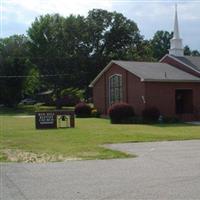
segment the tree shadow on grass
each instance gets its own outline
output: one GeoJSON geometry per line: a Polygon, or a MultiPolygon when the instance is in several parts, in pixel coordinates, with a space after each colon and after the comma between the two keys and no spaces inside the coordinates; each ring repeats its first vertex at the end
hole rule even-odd
{"type": "Polygon", "coordinates": [[[15,108],[11,108],[4,107],[0,108],[0,115],[2,116],[6,116],[19,115],[23,115],[21,114],[28,115],[33,115],[35,112],[36,111],[32,108],[27,109],[17,108],[19,107],[15,108]]]}
{"type": "Polygon", "coordinates": [[[200,125],[195,124],[191,124],[182,122],[180,123],[171,123],[167,124],[169,123],[155,124],[149,124],[149,126],[157,127],[162,128],[177,127],[177,128],[180,127],[198,127],[199,126],[200,128],[200,125]]]}
{"type": "MultiPolygon", "coordinates": [[[[2,107],[0,107],[0,116],[5,116],[22,115],[34,115],[36,111],[51,111],[56,110],[56,107],[54,106],[46,106],[40,105],[34,104],[36,105],[20,105],[14,108],[2,107]]],[[[64,110],[72,110],[75,108],[71,107],[63,107],[64,110]]]]}

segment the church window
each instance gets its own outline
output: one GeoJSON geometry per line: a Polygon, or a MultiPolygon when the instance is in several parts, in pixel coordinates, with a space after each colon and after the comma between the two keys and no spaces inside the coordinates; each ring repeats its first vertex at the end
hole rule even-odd
{"type": "Polygon", "coordinates": [[[123,101],[122,100],[122,75],[118,74],[116,74],[112,75],[109,79],[109,102],[111,106],[114,103],[123,101]]]}

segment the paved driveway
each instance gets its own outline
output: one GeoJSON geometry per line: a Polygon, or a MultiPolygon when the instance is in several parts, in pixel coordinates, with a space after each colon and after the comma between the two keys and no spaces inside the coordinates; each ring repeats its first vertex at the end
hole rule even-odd
{"type": "Polygon", "coordinates": [[[102,160],[84,161],[70,161],[63,163],[33,164],[1,164],[1,190],[0,192],[2,200],[13,199],[20,199],[18,200],[29,199],[39,200],[46,199],[98,199],[171,199],[200,199],[200,141],[182,141],[178,142],[167,142],[122,144],[114,145],[108,147],[132,153],[136,153],[139,157],[131,159],[102,160]]]}

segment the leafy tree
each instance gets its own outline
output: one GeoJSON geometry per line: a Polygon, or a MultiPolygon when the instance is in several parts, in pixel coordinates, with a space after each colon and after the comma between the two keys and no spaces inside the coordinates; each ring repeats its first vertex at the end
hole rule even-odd
{"type": "Polygon", "coordinates": [[[126,17],[119,13],[115,12],[109,12],[105,10],[98,9],[94,9],[89,12],[86,18],[86,23],[88,28],[90,53],[89,56],[86,74],[87,86],[91,80],[102,70],[109,61],[113,59],[124,60],[141,60],[147,58],[146,53],[149,53],[143,41],[143,37],[140,35],[139,30],[135,22],[126,18],[126,17]]]}
{"type": "Polygon", "coordinates": [[[170,47],[170,39],[171,39],[173,35],[172,31],[170,34],[168,31],[157,31],[154,35],[152,41],[151,39],[151,44],[153,55],[153,56],[155,59],[160,60],[163,56],[167,54],[170,47]]]}
{"type": "MultiPolygon", "coordinates": [[[[103,65],[112,59],[121,59],[128,58],[128,50],[132,49],[132,50],[136,48],[138,44],[140,44],[143,38],[140,36],[138,28],[135,22],[128,19],[121,14],[116,12],[110,12],[103,10],[99,9],[95,9],[90,11],[86,19],[88,25],[90,38],[90,42],[92,49],[91,56],[97,60],[98,64],[101,64],[102,61],[103,65]]],[[[130,58],[133,59],[135,58],[130,58]]],[[[100,66],[103,67],[105,66],[100,66]]]]}
{"type": "Polygon", "coordinates": [[[20,100],[22,96],[23,81],[24,79],[22,76],[26,75],[28,63],[28,59],[27,58],[28,54],[27,39],[24,35],[14,35],[8,38],[0,39],[0,56],[1,54],[0,65],[0,78],[0,98],[2,103],[6,105],[11,107],[16,105],[20,100]]]}
{"type": "Polygon", "coordinates": [[[47,14],[49,15],[41,16],[36,19],[28,31],[28,35],[30,39],[30,50],[32,58],[32,62],[37,65],[41,74],[50,75],[49,77],[43,78],[42,82],[46,84],[46,88],[53,89],[55,94],[56,98],[60,98],[61,92],[64,88],[72,87],[76,87],[84,85],[84,79],[81,79],[81,75],[84,74],[83,67],[84,69],[84,63],[87,57],[87,45],[83,39],[88,36],[85,30],[84,18],[80,16],[75,16],[71,15],[67,18],[62,17],[57,14],[51,15],[47,14]]]}
{"type": "MultiPolygon", "coordinates": [[[[109,61],[113,59],[145,61],[153,61],[158,60],[168,53],[170,46],[170,40],[173,34],[166,31],[157,31],[152,40],[144,40],[140,33],[136,23],[117,12],[110,12],[100,9],[92,9],[86,17],[78,15],[77,16],[71,15],[67,17],[63,17],[58,14],[49,15],[49,14],[36,18],[27,32],[29,37],[21,35],[15,35],[8,38],[0,39],[0,76],[21,76],[12,78],[0,77],[0,102],[12,106],[16,105],[23,96],[32,96],[37,92],[44,90],[54,90],[53,96],[57,99],[63,97],[63,91],[73,94],[74,88],[77,88],[77,91],[85,91],[86,98],[90,96],[88,85],[109,61]]],[[[185,48],[185,54],[190,55],[199,56],[200,54],[197,50],[192,51],[187,45],[185,48]]]]}
{"type": "MultiPolygon", "coordinates": [[[[130,53],[132,54],[132,57],[134,57],[134,60],[139,61],[156,61],[156,60],[153,56],[153,52],[151,46],[151,41],[145,40],[141,40],[139,44],[138,42],[137,48],[136,48],[133,50],[130,49],[130,53]]],[[[129,57],[131,57],[130,55],[129,57]]]]}
{"type": "Polygon", "coordinates": [[[191,54],[193,55],[191,56],[200,56],[200,52],[197,50],[193,50],[191,54]]]}
{"type": "Polygon", "coordinates": [[[191,51],[189,47],[189,46],[186,45],[184,48],[184,55],[191,55],[191,51]]]}
{"type": "Polygon", "coordinates": [[[129,20],[119,13],[105,11],[98,8],[88,12],[88,16],[85,18],[81,16],[75,16],[71,15],[65,18],[57,14],[41,16],[34,21],[28,31],[30,50],[32,58],[32,62],[37,65],[41,74],[59,74],[62,76],[57,76],[44,78],[42,82],[45,83],[48,89],[53,89],[57,98],[60,98],[61,92],[64,88],[75,87],[82,89],[88,88],[88,84],[107,63],[112,59],[133,59],[142,58],[144,51],[139,54],[140,47],[143,47],[143,39],[139,32],[137,26],[133,21],[129,20]]]}
{"type": "Polygon", "coordinates": [[[200,56],[200,52],[197,50],[192,50],[189,48],[190,47],[186,45],[184,48],[184,55],[189,56],[200,56]]]}
{"type": "Polygon", "coordinates": [[[27,74],[27,78],[26,76],[23,83],[23,91],[22,89],[23,96],[33,96],[31,97],[35,96],[36,93],[40,91],[41,85],[40,81],[40,77],[39,77],[40,75],[37,67],[29,62],[29,68],[30,68],[27,74]]]}

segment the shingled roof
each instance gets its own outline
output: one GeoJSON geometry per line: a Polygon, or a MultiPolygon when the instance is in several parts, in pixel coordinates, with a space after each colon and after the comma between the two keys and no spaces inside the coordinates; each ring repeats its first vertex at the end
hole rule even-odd
{"type": "Polygon", "coordinates": [[[153,62],[141,62],[127,61],[123,61],[113,60],[108,64],[92,82],[90,85],[91,88],[106,70],[107,71],[112,65],[113,64],[115,64],[119,66],[133,74],[140,78],[141,81],[163,82],[200,82],[200,78],[199,78],[181,70],[170,65],[165,63],[153,62]]]}
{"type": "Polygon", "coordinates": [[[200,74],[200,56],[189,56],[179,57],[171,55],[170,56],[174,57],[174,58],[179,60],[180,61],[184,64],[187,64],[185,65],[189,66],[194,70],[199,72],[200,74]]]}

